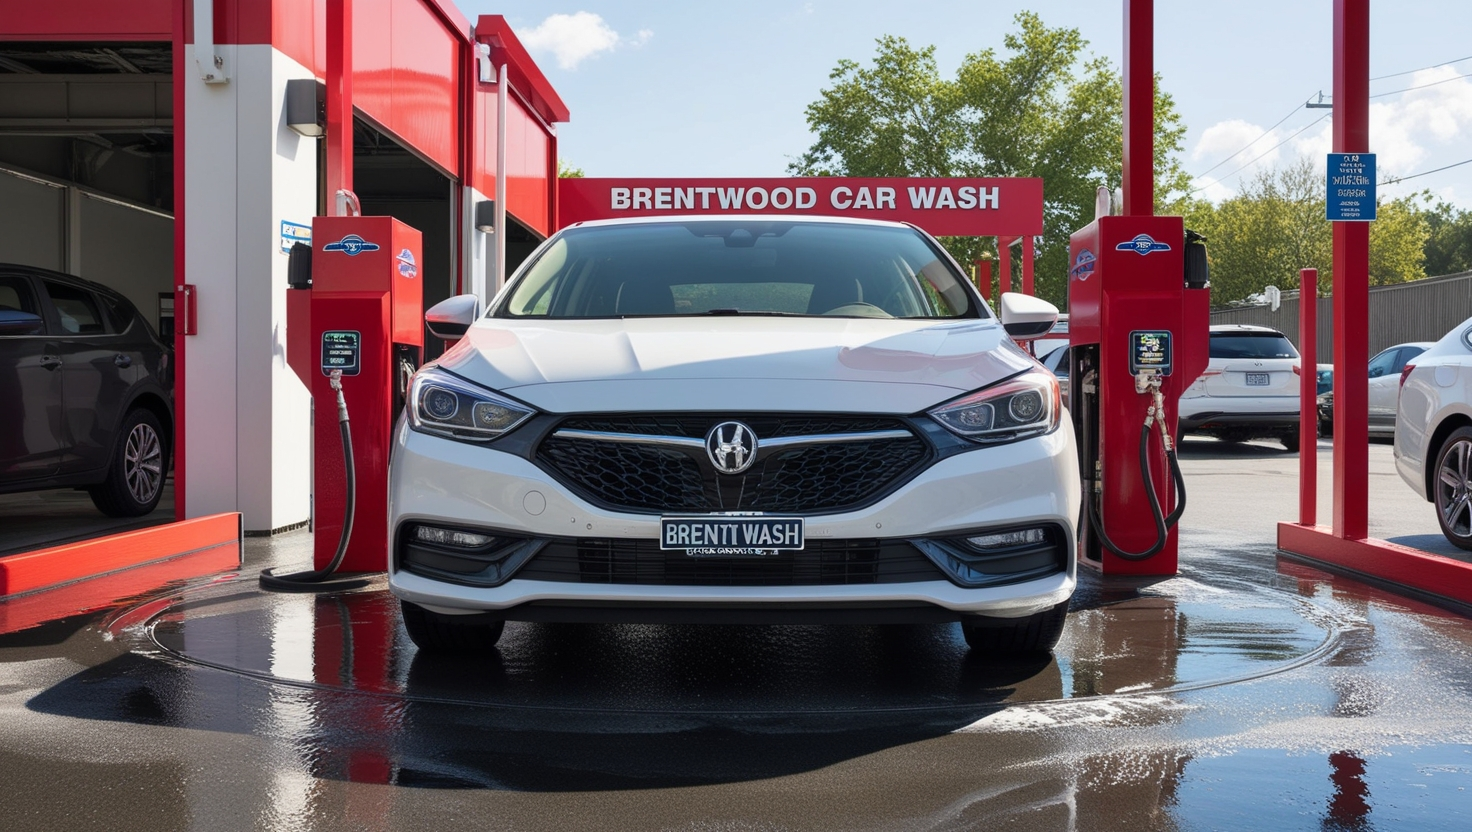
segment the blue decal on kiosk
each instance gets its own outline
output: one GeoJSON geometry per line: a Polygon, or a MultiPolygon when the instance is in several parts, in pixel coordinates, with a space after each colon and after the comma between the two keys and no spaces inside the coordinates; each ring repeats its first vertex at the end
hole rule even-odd
{"type": "Polygon", "coordinates": [[[405,248],[399,252],[396,258],[399,273],[406,278],[411,279],[417,276],[417,265],[413,254],[409,249],[405,248]]]}
{"type": "Polygon", "coordinates": [[[1139,234],[1131,240],[1116,244],[1116,251],[1133,251],[1142,255],[1147,255],[1154,252],[1171,250],[1171,246],[1167,243],[1155,241],[1149,234],[1139,234]]]}
{"type": "Polygon", "coordinates": [[[1069,273],[1072,280],[1086,281],[1094,272],[1097,259],[1090,249],[1085,248],[1080,250],[1069,273]]]}
{"type": "Polygon", "coordinates": [[[323,251],[330,252],[342,252],[350,256],[355,256],[362,252],[378,251],[381,247],[375,243],[367,241],[355,234],[349,234],[336,242],[328,243],[323,246],[323,251]]]}

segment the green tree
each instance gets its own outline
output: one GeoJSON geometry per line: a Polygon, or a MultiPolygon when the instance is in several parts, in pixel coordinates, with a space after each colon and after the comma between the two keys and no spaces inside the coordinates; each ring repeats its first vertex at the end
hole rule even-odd
{"type": "MultiPolygon", "coordinates": [[[[1004,37],[1005,55],[990,49],[966,56],[953,79],[942,78],[931,47],[916,49],[901,37],[880,37],[872,65],[842,59],[830,75],[831,84],[805,112],[816,142],[788,166],[796,175],[1041,177],[1045,186],[1044,233],[1038,242],[1035,272],[1038,294],[1060,304],[1066,303],[1068,235],[1092,219],[1096,188],[1116,188],[1121,182],[1122,118],[1121,79],[1106,59],[1085,56],[1086,42],[1076,29],[1047,27],[1035,13],[1023,12],[1014,17],[1017,29],[1004,37]]],[[[1184,198],[1189,180],[1178,159],[1185,131],[1171,98],[1160,90],[1157,77],[1155,139],[1156,205],[1162,207],[1184,198]]],[[[947,238],[942,241],[962,264],[996,252],[993,239],[947,238]]],[[[1020,278],[1021,263],[1014,262],[1014,286],[1020,278]]]]}
{"type": "MultiPolygon", "coordinates": [[[[1472,211],[1458,209],[1443,200],[1423,212],[1428,227],[1428,237],[1425,247],[1425,270],[1428,275],[1440,276],[1472,270],[1472,211]]],[[[1429,202],[1432,198],[1429,192],[1423,192],[1420,197],[1429,202]]]]}
{"type": "MultiPolygon", "coordinates": [[[[1213,305],[1224,305],[1247,300],[1272,284],[1284,289],[1297,288],[1300,268],[1318,268],[1320,294],[1328,294],[1332,287],[1332,224],[1325,217],[1323,174],[1304,156],[1284,166],[1259,172],[1234,196],[1215,206],[1202,202],[1191,203],[1184,213],[1188,227],[1206,234],[1212,274],[1213,305]]],[[[1370,285],[1387,285],[1425,277],[1423,263],[1429,225],[1414,197],[1379,201],[1376,220],[1370,226],[1370,285]]]]}
{"type": "Polygon", "coordinates": [[[585,175],[583,169],[570,166],[564,159],[558,158],[558,178],[583,178],[585,175]]]}

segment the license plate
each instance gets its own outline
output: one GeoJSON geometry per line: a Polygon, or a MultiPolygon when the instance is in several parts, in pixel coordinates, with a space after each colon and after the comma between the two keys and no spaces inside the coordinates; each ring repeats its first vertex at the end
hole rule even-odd
{"type": "Polygon", "coordinates": [[[1270,383],[1270,373],[1252,373],[1250,372],[1246,374],[1246,386],[1268,386],[1270,383]]]}
{"type": "Polygon", "coordinates": [[[707,516],[661,517],[660,549],[682,551],[693,557],[758,557],[773,556],[782,551],[801,550],[804,545],[805,519],[788,517],[745,517],[725,515],[705,515],[707,516]]]}

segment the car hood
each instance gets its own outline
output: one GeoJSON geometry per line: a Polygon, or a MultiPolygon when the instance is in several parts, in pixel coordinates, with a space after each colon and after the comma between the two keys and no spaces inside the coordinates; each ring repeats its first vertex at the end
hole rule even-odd
{"type": "Polygon", "coordinates": [[[846,412],[913,413],[1005,378],[1037,364],[992,319],[951,321],[886,319],[798,318],[744,316],[568,320],[548,321],[485,319],[474,325],[462,340],[435,363],[475,383],[506,393],[548,412],[744,409],[846,412]]]}

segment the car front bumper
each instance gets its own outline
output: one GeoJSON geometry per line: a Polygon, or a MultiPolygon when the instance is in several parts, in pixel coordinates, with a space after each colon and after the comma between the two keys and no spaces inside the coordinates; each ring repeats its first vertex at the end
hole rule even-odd
{"type": "MultiPolygon", "coordinates": [[[[904,540],[1032,524],[1054,524],[1064,530],[1067,566],[1049,575],[1007,584],[968,588],[947,580],[811,586],[700,586],[561,582],[512,578],[498,586],[466,586],[399,569],[391,555],[388,565],[391,592],[402,599],[443,614],[491,613],[503,618],[547,620],[539,610],[549,606],[592,610],[687,609],[770,611],[775,619],[795,610],[847,610],[860,620],[867,608],[883,621],[881,610],[906,607],[944,611],[952,615],[1027,616],[1069,599],[1076,585],[1075,540],[1080,493],[1074,437],[1066,418],[1054,433],[1003,445],[979,448],[939,460],[882,501],[861,510],[805,518],[808,541],[861,539],[904,540]]],[[[531,461],[495,449],[414,432],[401,422],[396,431],[390,478],[389,539],[407,522],[492,530],[534,538],[658,540],[658,515],[615,512],[587,503],[531,461]]],[[[586,620],[605,620],[607,615],[590,613],[586,620]]]]}

